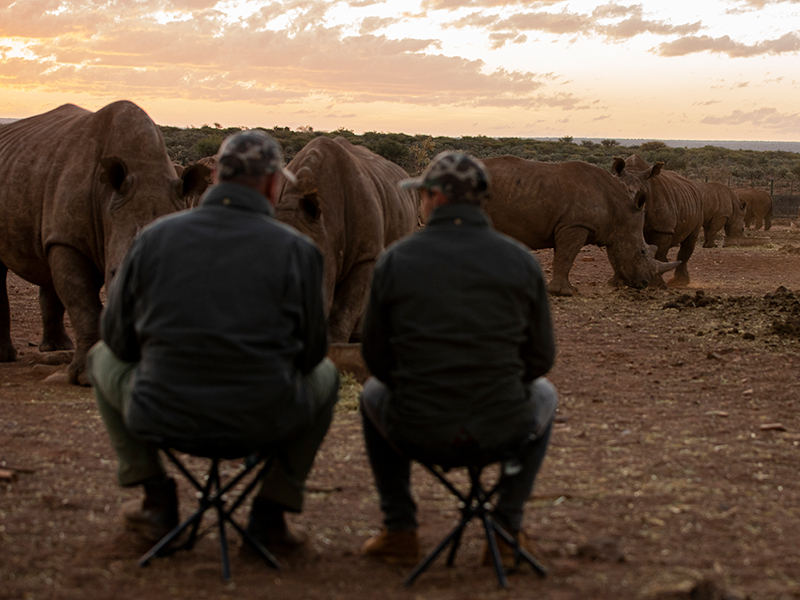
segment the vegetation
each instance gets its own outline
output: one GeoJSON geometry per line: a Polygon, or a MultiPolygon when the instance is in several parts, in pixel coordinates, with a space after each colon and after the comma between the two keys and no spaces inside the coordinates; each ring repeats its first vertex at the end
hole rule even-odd
{"type": "MultiPolygon", "coordinates": [[[[457,138],[372,131],[359,135],[343,128],[330,132],[316,131],[310,126],[292,130],[286,126],[265,129],[282,144],[287,161],[316,136],[344,137],[354,144],[364,146],[401,166],[412,175],[418,174],[437,153],[446,150],[459,150],[481,158],[509,155],[546,162],[585,161],[609,170],[615,156],[627,157],[635,152],[651,164],[657,161],[663,161],[666,168],[694,180],[719,181],[734,187],[774,187],[774,193],[800,193],[800,153],[781,151],[732,150],[714,146],[698,148],[669,147],[663,142],[655,140],[632,146],[624,146],[614,139],[605,139],[598,143],[585,140],[579,144],[574,142],[572,136],[565,136],[556,141],[544,141],[530,138],[467,136],[457,138]]],[[[222,128],[217,124],[198,128],[161,127],[171,157],[177,163],[186,164],[214,154],[225,137],[239,130],[235,128],[222,128]]]]}

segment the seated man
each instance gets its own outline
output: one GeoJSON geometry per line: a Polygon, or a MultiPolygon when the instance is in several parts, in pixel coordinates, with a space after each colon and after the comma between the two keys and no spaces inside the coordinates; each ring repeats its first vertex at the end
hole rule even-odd
{"type": "Polygon", "coordinates": [[[240,132],[224,140],[218,154],[213,186],[203,196],[198,208],[170,215],[147,226],[136,238],[109,289],[107,303],[101,318],[101,339],[90,352],[87,365],[100,411],[118,457],[118,479],[121,486],[144,486],[144,500],[132,500],[122,508],[124,526],[156,541],[179,523],[175,482],[165,474],[156,445],[144,440],[164,439],[214,447],[241,443],[252,449],[276,444],[281,458],[263,479],[252,506],[248,530],[268,548],[299,546],[305,539],[287,526],[284,513],[302,510],[304,483],[331,421],[338,394],[338,370],[326,356],[328,341],[322,289],[323,259],[313,241],[273,219],[280,173],[291,181],[295,177],[285,169],[279,145],[263,131],[240,132]]]}
{"type": "MultiPolygon", "coordinates": [[[[437,156],[420,178],[406,180],[400,185],[419,188],[425,228],[389,247],[376,263],[363,329],[362,351],[373,377],[366,382],[361,397],[365,441],[384,516],[384,529],[365,543],[361,553],[392,563],[413,564],[419,559],[416,508],[410,492],[410,458],[426,461],[455,463],[461,458],[512,451],[522,467],[514,476],[504,473],[493,518],[523,544],[522,515],[547,447],[557,400],[555,389],[543,376],[552,367],[555,351],[546,287],[541,269],[527,247],[493,230],[479,205],[488,194],[488,174],[480,161],[460,153],[446,152],[437,156]]],[[[504,560],[513,555],[505,544],[500,545],[504,560]]]]}

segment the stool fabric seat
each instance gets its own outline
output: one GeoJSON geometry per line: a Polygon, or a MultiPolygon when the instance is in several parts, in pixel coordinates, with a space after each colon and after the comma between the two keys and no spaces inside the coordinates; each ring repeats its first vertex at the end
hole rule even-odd
{"type": "Polygon", "coordinates": [[[219,533],[222,573],[225,580],[230,579],[230,564],[225,524],[230,524],[240,535],[245,542],[250,544],[272,568],[280,569],[280,564],[273,554],[233,519],[233,514],[254,490],[258,482],[273,464],[276,459],[275,453],[269,450],[254,451],[238,446],[211,447],[206,444],[195,445],[183,443],[172,444],[160,442],[160,450],[197,491],[199,505],[197,510],[179,524],[138,560],[139,567],[147,565],[154,556],[168,554],[183,549],[192,549],[197,539],[198,531],[204,515],[210,509],[215,509],[219,533]],[[179,457],[177,452],[208,459],[210,464],[203,483],[194,475],[179,457]],[[242,461],[238,471],[223,482],[220,472],[220,462],[224,460],[236,460],[242,461]],[[190,527],[190,532],[186,541],[176,546],[172,544],[190,527]],[[234,487],[245,480],[245,487],[235,495],[234,487]]]}

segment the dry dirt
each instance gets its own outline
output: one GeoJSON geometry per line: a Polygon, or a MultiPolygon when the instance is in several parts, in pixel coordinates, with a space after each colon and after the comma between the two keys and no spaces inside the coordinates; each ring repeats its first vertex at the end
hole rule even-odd
{"type": "MultiPolygon", "coordinates": [[[[491,569],[477,566],[481,545],[477,526],[469,527],[454,569],[437,562],[410,590],[400,585],[405,569],[372,563],[357,554],[363,541],[378,530],[380,516],[355,406],[356,382],[346,381],[337,415],[311,475],[305,512],[293,520],[309,528],[310,544],[303,552],[283,558],[285,569],[273,571],[257,560],[232,552],[233,580],[221,581],[215,533],[209,531],[192,552],[181,552],[138,569],[135,559],[149,547],[119,528],[118,511],[121,503],[139,493],[115,486],[115,461],[89,390],[44,379],[62,367],[32,364],[41,331],[34,288],[9,275],[14,342],[21,354],[16,362],[0,365],[0,505],[0,598],[140,599],[145,598],[349,598],[416,599],[513,598],[567,599],[800,598],[800,487],[797,480],[800,426],[797,412],[800,354],[800,229],[779,221],[768,234],[748,232],[752,246],[697,249],[690,263],[691,287],[680,290],[613,290],[605,284],[612,273],[602,249],[584,248],[571,275],[581,295],[551,299],[560,353],[551,375],[562,400],[551,447],[526,512],[526,527],[550,573],[543,580],[528,572],[511,574],[509,591],[500,591],[491,569]]],[[[424,471],[414,470],[424,548],[431,548],[455,520],[455,505],[424,471]]],[[[188,488],[181,488],[184,511],[193,501],[188,488]]],[[[552,253],[539,252],[541,263],[548,269],[552,253]]]]}

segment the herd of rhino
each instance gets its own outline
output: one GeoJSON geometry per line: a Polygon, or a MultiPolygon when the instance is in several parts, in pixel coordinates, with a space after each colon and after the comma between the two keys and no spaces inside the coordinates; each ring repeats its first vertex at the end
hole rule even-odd
{"type": "MultiPolygon", "coordinates": [[[[160,130],[143,109],[130,102],[120,100],[93,113],[70,104],[0,127],[0,275],[4,284],[0,298],[0,362],[14,361],[17,353],[10,337],[10,310],[5,280],[8,269],[37,286],[44,331],[39,351],[75,350],[67,371],[69,382],[86,385],[85,355],[99,336],[100,290],[109,283],[137,232],[156,218],[178,210],[191,210],[208,184],[210,168],[207,162],[176,169],[170,160],[160,130]],[[63,325],[65,309],[69,315],[76,338],[74,347],[63,325]]],[[[752,191],[738,195],[722,184],[693,182],[663,168],[663,162],[650,165],[636,156],[615,159],[611,171],[584,162],[542,163],[509,156],[484,159],[492,181],[492,198],[483,206],[497,229],[535,249],[554,248],[550,293],[564,295],[575,293],[568,276],[580,248],[588,243],[605,247],[614,273],[611,283],[639,288],[667,285],[661,276],[675,268],[669,285],[686,285],[689,280],[687,264],[702,229],[708,247],[722,228],[731,237],[743,236],[746,215],[769,228],[771,208],[769,193],[752,191]],[[667,262],[667,251],[679,245],[677,262],[667,262]]],[[[396,184],[409,175],[397,165],[342,138],[332,139],[322,136],[310,141],[288,164],[298,182],[281,181],[276,217],[313,238],[324,255],[330,338],[334,343],[356,339],[375,260],[384,247],[420,227],[417,197],[396,184]]]]}

